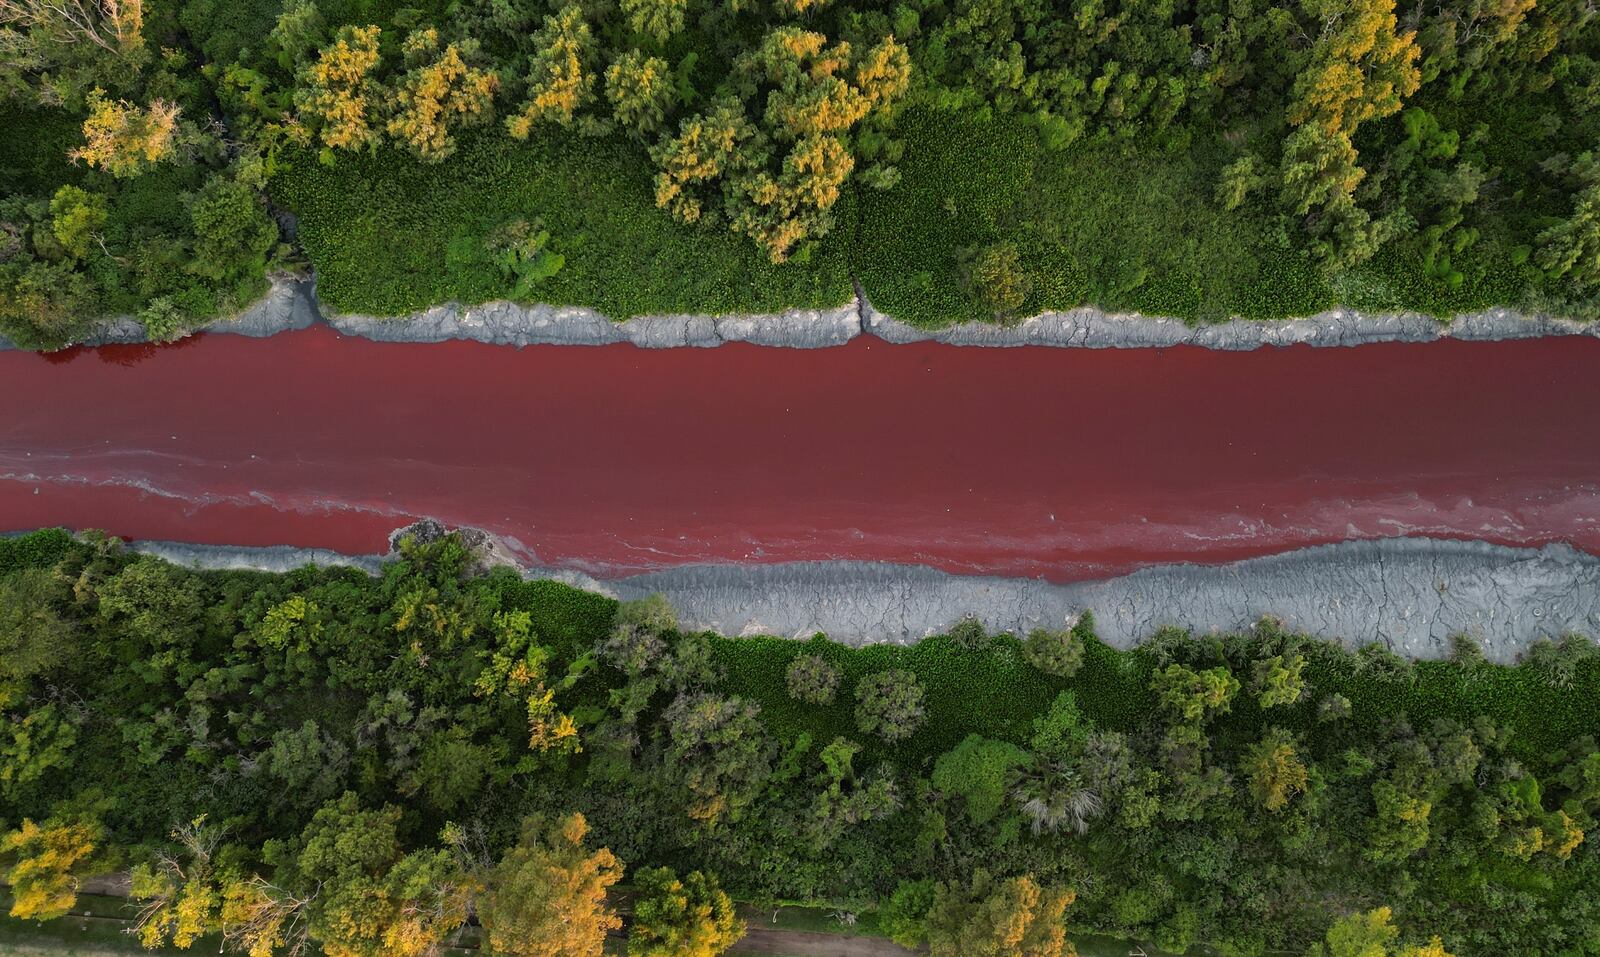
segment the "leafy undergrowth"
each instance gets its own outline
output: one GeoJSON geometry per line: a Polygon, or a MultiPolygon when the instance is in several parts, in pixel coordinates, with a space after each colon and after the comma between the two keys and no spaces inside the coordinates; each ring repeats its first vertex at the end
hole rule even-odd
{"type": "Polygon", "coordinates": [[[447,165],[427,166],[389,149],[372,156],[346,156],[330,169],[310,154],[291,155],[270,184],[273,196],[299,215],[299,238],[317,271],[319,297],[339,310],[391,316],[451,301],[474,303],[511,297],[522,277],[504,261],[518,231],[549,234],[541,251],[561,258],[559,269],[525,286],[526,300],[592,307],[614,318],[676,312],[714,313],[836,306],[851,299],[852,287],[837,237],[848,230],[843,226],[803,261],[775,266],[748,240],[719,225],[683,226],[654,205],[651,167],[639,148],[621,140],[548,133],[518,144],[493,131],[469,139],[447,165]]]}
{"type": "Polygon", "coordinates": [[[1271,222],[1248,207],[1229,212],[1215,205],[1207,190],[1229,155],[1219,144],[1207,143],[1173,154],[1101,144],[1048,152],[1038,144],[1035,132],[1015,120],[919,110],[904,115],[898,128],[907,141],[902,180],[893,190],[862,192],[860,240],[854,247],[853,265],[873,306],[908,322],[926,326],[1024,315],[1085,305],[1202,320],[1281,317],[1315,312],[1333,302],[1330,290],[1285,239],[1275,239],[1271,222]],[[1016,285],[1022,301],[1002,311],[983,301],[983,281],[968,279],[969,263],[986,249],[1008,245],[1017,251],[1016,285]]]}

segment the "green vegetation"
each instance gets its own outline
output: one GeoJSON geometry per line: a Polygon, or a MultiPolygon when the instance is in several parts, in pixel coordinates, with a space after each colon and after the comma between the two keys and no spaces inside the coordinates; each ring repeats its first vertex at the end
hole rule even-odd
{"type": "Polygon", "coordinates": [[[617,318],[654,312],[706,312],[836,306],[852,295],[844,258],[833,252],[817,255],[807,267],[771,265],[753,245],[723,229],[678,224],[651,204],[650,174],[623,140],[547,137],[520,144],[486,132],[465,140],[452,160],[439,166],[424,166],[392,149],[344,159],[329,168],[298,152],[277,179],[279,197],[301,215],[300,242],[318,270],[318,293],[331,307],[392,315],[452,300],[471,302],[508,298],[592,307],[617,318]],[[547,234],[547,248],[563,259],[560,267],[516,292],[521,275],[502,258],[518,225],[547,234]]]}
{"type": "Polygon", "coordinates": [[[215,944],[255,954],[307,938],[329,954],[426,954],[475,914],[489,949],[508,954],[590,954],[619,922],[618,881],[630,877],[637,953],[675,946],[715,955],[737,930],[727,897],[862,912],[880,932],[948,954],[1060,955],[1062,925],[1151,940],[1173,953],[1203,942],[1231,955],[1274,951],[1427,955],[1496,952],[1600,954],[1600,921],[1591,904],[1600,866],[1588,837],[1600,812],[1600,656],[1583,640],[1536,646],[1517,667],[1490,664],[1464,639],[1450,661],[1408,663],[1375,646],[1352,652],[1262,623],[1247,634],[1199,637],[1162,631],[1131,653],[1098,642],[1087,614],[1069,633],[988,636],[974,621],[912,646],[864,646],[685,633],[662,601],[627,604],[501,571],[468,578],[459,540],[411,545],[375,579],[349,569],[303,569],[287,574],[193,572],[123,551],[114,541],[50,531],[0,541],[0,830],[15,914],[44,918],[72,907],[77,875],[131,870],[142,939],[153,945],[215,944]]]}
{"type": "Polygon", "coordinates": [[[450,300],[512,299],[595,306],[613,315],[837,305],[855,278],[878,308],[921,325],[1018,317],[1083,304],[1208,320],[1302,315],[1336,303],[1372,310],[1419,309],[1438,315],[1499,304],[1593,318],[1600,285],[1600,19],[1580,0],[1447,1],[1400,9],[1390,0],[1077,5],[1069,9],[1013,0],[622,0],[616,5],[535,0],[63,0],[5,0],[0,10],[7,51],[0,73],[0,332],[34,348],[81,337],[100,316],[135,314],[153,338],[170,338],[261,293],[267,271],[310,264],[333,307],[385,315],[450,300]],[[278,235],[274,213],[294,213],[298,253],[278,235]]]}

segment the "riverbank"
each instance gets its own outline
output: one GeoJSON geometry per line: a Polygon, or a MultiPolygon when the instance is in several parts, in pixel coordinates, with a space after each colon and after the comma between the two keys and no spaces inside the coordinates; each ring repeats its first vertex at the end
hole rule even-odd
{"type": "MultiPolygon", "coordinates": [[[[1244,320],[1196,324],[1169,317],[1107,312],[1091,307],[1042,313],[1010,324],[967,322],[934,329],[913,325],[875,309],[858,287],[855,298],[833,308],[730,315],[682,314],[640,316],[618,321],[590,308],[496,301],[475,305],[447,303],[403,316],[381,317],[325,310],[317,298],[314,281],[275,277],[266,296],[235,317],[219,320],[195,332],[229,333],[258,338],[324,323],[341,334],[383,342],[428,343],[463,340],[511,346],[632,344],[641,348],[714,347],[730,343],[809,349],[841,345],[862,335],[893,344],[933,343],[985,347],[1043,346],[1091,349],[1195,347],[1240,352],[1270,346],[1346,347],[1381,342],[1494,341],[1561,336],[1600,337],[1600,324],[1541,315],[1525,315],[1507,308],[1465,313],[1444,321],[1417,312],[1371,313],[1335,308],[1308,317],[1283,320],[1244,320]]],[[[133,344],[147,341],[142,325],[128,316],[109,322],[81,345],[133,344]]],[[[15,348],[0,336],[0,349],[15,348]]]]}
{"type": "MultiPolygon", "coordinates": [[[[1166,564],[1107,579],[1061,584],[1029,579],[953,575],[922,566],[850,561],[688,566],[606,581],[566,569],[522,568],[524,578],[549,578],[625,601],[662,593],[687,625],[732,636],[773,635],[804,639],[819,632],[846,644],[913,643],[971,615],[993,632],[1025,633],[1035,627],[1059,627],[1090,610],[1100,639],[1117,648],[1130,648],[1167,625],[1202,633],[1245,630],[1264,617],[1277,617],[1291,630],[1356,646],[1376,641],[1409,658],[1440,659],[1451,653],[1450,637],[1464,633],[1478,639],[1491,661],[1512,662],[1534,642],[1574,633],[1600,635],[1600,558],[1563,546],[1522,550],[1469,541],[1406,538],[1338,543],[1220,565],[1166,564]]],[[[378,555],[347,556],[325,550],[194,545],[169,542],[136,542],[132,548],[189,567],[282,572],[308,563],[347,565],[375,574],[383,558],[378,555]]],[[[436,534],[437,523],[421,523],[427,534],[436,534]]]]}

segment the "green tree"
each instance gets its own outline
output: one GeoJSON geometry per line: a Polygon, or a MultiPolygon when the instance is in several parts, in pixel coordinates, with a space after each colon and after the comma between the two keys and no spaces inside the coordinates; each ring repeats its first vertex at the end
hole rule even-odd
{"type": "Polygon", "coordinates": [[[664,59],[635,50],[623,54],[608,67],[605,76],[605,95],[611,105],[613,119],[625,130],[638,138],[655,133],[664,125],[668,109],[676,94],[669,64],[664,59]]]}
{"type": "Polygon", "coordinates": [[[402,851],[397,831],[401,810],[387,806],[379,810],[363,810],[355,793],[349,792],[319,808],[280,865],[303,896],[308,898],[307,929],[329,957],[421,957],[434,951],[445,938],[465,922],[476,884],[449,850],[402,851]]]}
{"type": "Polygon", "coordinates": [[[975,824],[983,824],[994,818],[1004,805],[1007,791],[1015,771],[1029,763],[1031,755],[1010,743],[988,739],[974,734],[968,736],[962,743],[936,760],[932,776],[934,786],[947,794],[961,797],[968,817],[975,824]]]}
{"type": "Polygon", "coordinates": [[[620,9],[631,30],[649,37],[658,44],[664,44],[683,29],[689,0],[620,0],[620,9]]]}
{"type": "Polygon", "coordinates": [[[1277,813],[1285,809],[1295,796],[1307,788],[1309,781],[1308,769],[1299,756],[1293,735],[1281,728],[1273,728],[1258,742],[1247,749],[1241,765],[1249,781],[1251,793],[1267,811],[1277,813]]]}
{"type": "Polygon", "coordinates": [[[976,300],[997,319],[1004,320],[1013,316],[1026,303],[1030,290],[1030,284],[1021,262],[1020,253],[1014,242],[1004,241],[980,248],[972,255],[963,272],[964,281],[976,300]]]}
{"type": "Polygon", "coordinates": [[[1279,655],[1256,661],[1253,668],[1253,686],[1259,706],[1263,709],[1291,705],[1300,700],[1305,688],[1303,672],[1307,660],[1302,655],[1294,654],[1287,656],[1279,655]]]}
{"type": "Polygon", "coordinates": [[[25,696],[29,679],[73,662],[81,652],[83,636],[78,625],[63,613],[69,594],[64,581],[49,569],[20,569],[0,579],[0,710],[7,708],[25,696]]]}
{"type": "Polygon", "coordinates": [[[871,776],[858,775],[853,763],[863,746],[839,736],[820,750],[819,757],[823,769],[817,780],[822,787],[813,799],[804,830],[811,846],[819,853],[832,846],[850,826],[890,817],[901,808],[900,796],[892,776],[880,772],[871,776]]]}
{"type": "Polygon", "coordinates": [[[670,868],[644,868],[635,874],[636,894],[628,940],[628,957],[719,957],[743,936],[745,924],[737,918],[731,899],[720,888],[714,878],[697,871],[690,872],[680,880],[670,868]]]}
{"type": "Polygon", "coordinates": [[[760,793],[772,771],[771,747],[758,718],[759,705],[739,698],[706,693],[680,694],[662,714],[668,731],[663,761],[669,777],[677,780],[690,817],[709,829],[729,820],[737,819],[760,793]]]}
{"type": "Polygon", "coordinates": [[[1071,630],[1053,629],[1034,629],[1028,635],[1023,647],[1024,657],[1033,667],[1049,675],[1068,679],[1076,674],[1083,664],[1085,649],[1084,640],[1071,630]]]}
{"type": "Polygon", "coordinates": [[[1245,154],[1224,167],[1215,188],[1214,201],[1224,209],[1230,211],[1240,208],[1251,193],[1256,191],[1267,183],[1268,178],[1258,171],[1259,158],[1253,154],[1245,154]]]}
{"type": "Polygon", "coordinates": [[[78,739],[78,726],[82,719],[71,714],[65,705],[48,702],[24,715],[0,714],[0,793],[10,797],[16,796],[24,786],[41,779],[51,770],[70,766],[78,739]]]}
{"type": "Polygon", "coordinates": [[[1600,286],[1600,182],[1588,186],[1574,197],[1572,212],[1567,218],[1541,231],[1536,240],[1535,262],[1549,277],[1556,279],[1565,278],[1581,291],[1600,286]]]}
{"type": "Polygon", "coordinates": [[[909,949],[920,948],[927,939],[927,916],[934,903],[936,887],[935,882],[929,878],[912,881],[901,881],[879,914],[879,926],[897,943],[909,949]]]}
{"type": "Polygon", "coordinates": [[[1453,957],[1444,948],[1440,938],[1434,936],[1428,944],[1417,946],[1408,946],[1395,950],[1390,947],[1400,937],[1400,930],[1392,924],[1392,910],[1386,906],[1369,911],[1353,913],[1337,920],[1328,930],[1323,941],[1312,945],[1306,957],[1388,957],[1392,954],[1396,957],[1453,957]]]}
{"type": "Polygon", "coordinates": [[[861,681],[857,688],[856,724],[861,731],[877,735],[892,744],[910,737],[922,723],[925,715],[924,691],[915,674],[905,670],[894,669],[869,676],[861,681]]]}
{"type": "Polygon", "coordinates": [[[786,687],[791,697],[803,702],[824,707],[833,703],[840,676],[839,670],[818,655],[801,655],[792,660],[786,670],[786,687]]]}
{"type": "Polygon", "coordinates": [[[278,229],[267,213],[257,191],[264,185],[258,165],[246,164],[233,175],[219,173],[209,177],[192,204],[190,212],[195,238],[192,268],[194,272],[211,279],[224,282],[259,280],[263,275],[267,258],[278,242],[278,229]]]}
{"type": "Polygon", "coordinates": [[[591,852],[583,845],[589,828],[582,814],[573,814],[551,821],[535,816],[524,822],[520,843],[510,849],[490,875],[486,893],[478,907],[488,953],[532,957],[600,957],[607,932],[621,927],[621,922],[606,901],[608,889],[622,878],[622,866],[607,848],[591,852]]]}
{"type": "Polygon", "coordinates": [[[1172,664],[1155,674],[1150,686],[1161,705],[1184,721],[1199,722],[1211,716],[1229,711],[1232,699],[1241,685],[1226,667],[1220,666],[1198,672],[1178,664],[1172,664]]]}
{"type": "Polygon", "coordinates": [[[105,196],[65,184],[57,190],[50,203],[52,233],[63,249],[76,260],[86,258],[108,220],[108,211],[105,196]]]}
{"type": "MultiPolygon", "coordinates": [[[[129,563],[99,587],[98,612],[102,620],[118,629],[125,638],[135,640],[146,650],[188,645],[196,639],[203,624],[205,604],[198,582],[166,562],[154,558],[142,557],[129,563]]],[[[151,664],[159,664],[164,660],[157,656],[151,664]]]]}
{"type": "Polygon", "coordinates": [[[1103,814],[1104,806],[1100,793],[1091,783],[1083,767],[1083,759],[1093,738],[1093,727],[1080,710],[1073,692],[1061,692],[1054,701],[1049,711],[1034,720],[1031,762],[1019,769],[1011,795],[1034,834],[1053,833],[1068,829],[1081,836],[1088,832],[1091,821],[1103,814]]]}

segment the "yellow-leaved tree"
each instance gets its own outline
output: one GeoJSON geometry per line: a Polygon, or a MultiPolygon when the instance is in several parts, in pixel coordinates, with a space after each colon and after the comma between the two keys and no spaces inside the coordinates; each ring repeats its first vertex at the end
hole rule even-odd
{"type": "Polygon", "coordinates": [[[492,953],[525,957],[600,957],[608,931],[620,928],[621,922],[605,899],[609,888],[622,878],[622,866],[609,849],[587,850],[584,843],[588,828],[583,815],[575,813],[552,821],[536,816],[525,821],[520,842],[509,850],[491,873],[477,911],[484,928],[486,948],[492,953]]]}
{"type": "Polygon", "coordinates": [[[302,71],[295,95],[296,106],[303,118],[313,121],[324,144],[332,149],[356,149],[376,147],[380,141],[381,113],[386,93],[374,75],[381,58],[379,50],[380,27],[374,25],[362,26],[347,25],[340,28],[333,43],[321,52],[317,60],[302,71]]]}
{"type": "Polygon", "coordinates": [[[637,137],[656,132],[663,124],[674,93],[673,81],[668,63],[664,59],[635,50],[622,55],[608,67],[605,76],[605,94],[612,108],[613,119],[623,128],[637,137]]]}
{"type": "Polygon", "coordinates": [[[596,75],[594,64],[598,54],[598,47],[582,8],[576,4],[569,4],[554,14],[548,16],[533,37],[534,52],[530,59],[530,69],[526,77],[528,95],[516,114],[507,119],[507,129],[515,139],[526,139],[536,123],[551,122],[564,126],[572,124],[578,110],[593,100],[596,75]]]}
{"type": "Polygon", "coordinates": [[[1400,936],[1400,929],[1393,925],[1391,908],[1384,906],[1370,911],[1351,914],[1336,921],[1328,930],[1323,941],[1313,944],[1307,953],[1307,957],[1454,957],[1444,947],[1442,939],[1435,935],[1426,944],[1405,946],[1395,951],[1391,946],[1400,936]]]}
{"type": "Polygon", "coordinates": [[[1405,98],[1416,92],[1421,82],[1415,31],[1398,32],[1393,0],[1305,0],[1301,7],[1322,29],[1313,45],[1309,64],[1296,78],[1287,117],[1295,125],[1316,121],[1331,134],[1351,134],[1364,121],[1388,116],[1399,111],[1405,98]]]}
{"type": "Polygon", "coordinates": [[[109,100],[102,89],[96,88],[89,94],[88,103],[90,112],[82,127],[85,144],[69,152],[70,158],[107,171],[118,177],[130,177],[143,172],[151,166],[174,156],[180,107],[162,99],[154,99],[148,107],[142,108],[125,100],[109,100]]]}
{"type": "Polygon", "coordinates": [[[469,66],[464,54],[471,48],[452,42],[441,50],[437,29],[427,28],[409,33],[402,48],[407,70],[395,88],[395,111],[387,126],[387,131],[420,158],[429,162],[438,162],[452,155],[457,147],[450,129],[475,125],[489,117],[499,80],[493,72],[469,66]]]}
{"type": "Polygon", "coordinates": [[[75,904],[82,871],[90,864],[101,836],[101,827],[94,820],[50,818],[41,825],[25,818],[19,827],[0,840],[0,855],[14,856],[15,861],[8,875],[13,897],[10,916],[24,919],[47,920],[65,916],[75,904]]]}

